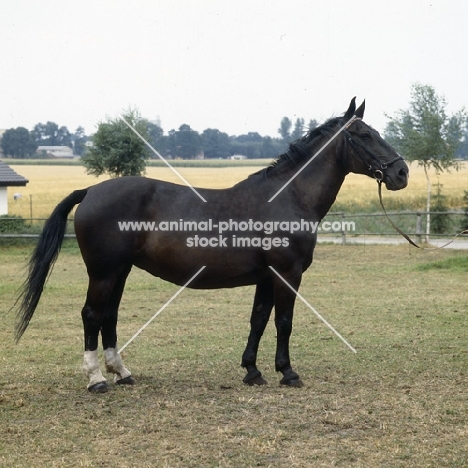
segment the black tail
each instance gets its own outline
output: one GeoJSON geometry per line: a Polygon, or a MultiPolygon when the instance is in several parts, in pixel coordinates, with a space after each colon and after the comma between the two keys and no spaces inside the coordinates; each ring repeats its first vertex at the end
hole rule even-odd
{"type": "Polygon", "coordinates": [[[40,299],[43,289],[59,253],[64,238],[68,214],[76,204],[81,203],[87,193],[88,189],[76,190],[59,203],[49,218],[46,222],[35,249],[29,261],[29,271],[28,276],[22,287],[21,293],[18,298],[17,302],[21,300],[17,315],[17,321],[15,331],[15,338],[17,343],[28,326],[40,299]]]}

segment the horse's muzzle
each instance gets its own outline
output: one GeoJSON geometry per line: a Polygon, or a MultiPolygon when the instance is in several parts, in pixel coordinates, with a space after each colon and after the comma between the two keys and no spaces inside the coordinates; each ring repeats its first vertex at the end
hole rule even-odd
{"type": "Polygon", "coordinates": [[[383,176],[383,181],[385,185],[388,190],[395,191],[403,189],[408,185],[409,173],[409,169],[406,163],[402,160],[397,162],[385,170],[383,176]]]}

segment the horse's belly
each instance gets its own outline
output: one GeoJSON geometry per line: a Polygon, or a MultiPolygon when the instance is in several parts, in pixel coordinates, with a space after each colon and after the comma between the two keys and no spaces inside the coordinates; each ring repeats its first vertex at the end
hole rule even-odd
{"type": "Polygon", "coordinates": [[[264,276],[265,266],[260,255],[254,252],[237,251],[232,249],[225,249],[221,248],[208,250],[172,248],[155,249],[136,259],[134,265],[146,271],[155,276],[178,285],[185,285],[192,288],[205,289],[227,288],[253,284],[257,283],[264,276]],[[200,274],[193,278],[197,271],[200,274]],[[187,284],[192,277],[193,279],[188,285],[187,284]]]}

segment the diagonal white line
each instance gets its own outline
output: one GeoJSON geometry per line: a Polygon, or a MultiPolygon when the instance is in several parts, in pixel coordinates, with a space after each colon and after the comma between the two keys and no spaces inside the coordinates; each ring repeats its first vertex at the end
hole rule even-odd
{"type": "Polygon", "coordinates": [[[197,195],[203,202],[207,202],[203,196],[168,162],[141,134],[124,118],[121,116],[118,117],[140,138],[166,165],[197,195]]]}
{"type": "Polygon", "coordinates": [[[117,353],[121,353],[140,333],[160,314],[179,294],[199,275],[206,266],[202,266],[198,271],[198,272],[193,275],[167,302],[145,323],[132,337],[117,353]]]}
{"type": "Polygon", "coordinates": [[[355,120],[359,118],[354,116],[347,121],[345,125],[338,130],[329,141],[322,146],[305,165],[300,168],[268,201],[268,204],[278,196],[298,175],[318,156],[337,136],[351,124],[355,120]]]}
{"type": "Polygon", "coordinates": [[[314,307],[309,304],[304,297],[289,284],[272,266],[268,266],[283,282],[290,289],[295,293],[298,298],[302,300],[302,302],[310,308],[320,320],[338,336],[354,353],[357,353],[356,349],[350,345],[340,333],[321,315],[317,311],[314,307]]]}

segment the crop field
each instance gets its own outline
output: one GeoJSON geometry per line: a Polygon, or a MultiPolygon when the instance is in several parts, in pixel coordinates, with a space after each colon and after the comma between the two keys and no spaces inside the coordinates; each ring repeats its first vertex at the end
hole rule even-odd
{"type": "MultiPolygon", "coordinates": [[[[26,217],[43,218],[48,216],[59,201],[75,189],[87,187],[105,179],[87,175],[81,165],[15,165],[11,167],[30,181],[26,187],[9,187],[8,192],[10,214],[26,217]],[[15,202],[13,199],[14,193],[21,193],[23,197],[15,202]]],[[[201,161],[193,167],[176,167],[178,171],[193,185],[197,187],[222,188],[229,187],[268,164],[268,161],[257,160],[258,166],[252,166],[253,160],[247,165],[242,161],[238,161],[239,165],[222,167],[211,167],[210,161],[205,162],[201,161]]],[[[361,175],[349,174],[331,211],[343,211],[349,213],[378,210],[377,187],[375,181],[361,175]]],[[[413,164],[410,168],[410,183],[406,189],[398,192],[383,191],[387,210],[421,210],[425,208],[426,190],[426,181],[424,173],[421,168],[413,164]]],[[[460,171],[440,174],[439,181],[448,206],[457,209],[462,207],[464,190],[468,190],[468,163],[464,162],[460,171]]],[[[179,177],[166,167],[157,167],[149,166],[146,176],[181,183],[179,177]]],[[[437,176],[432,172],[431,179],[433,185],[437,183],[437,176]]]]}
{"type": "MultiPolygon", "coordinates": [[[[0,246],[0,308],[3,320],[0,332],[2,371],[0,375],[0,466],[9,467],[283,467],[468,467],[468,336],[467,253],[455,250],[421,251],[405,246],[317,246],[314,263],[302,279],[301,294],[358,350],[355,355],[298,300],[291,346],[292,363],[306,384],[302,389],[281,387],[274,369],[275,328],[271,320],[260,347],[259,367],[270,384],[251,388],[242,383],[244,372],[239,364],[248,333],[253,287],[207,291],[185,290],[124,352],[124,359],[138,383],[132,387],[115,387],[105,395],[88,394],[81,370],[82,352],[81,309],[88,284],[85,269],[74,240],[65,244],[30,327],[18,345],[13,344],[14,313],[9,312],[22,276],[22,269],[30,253],[30,246],[0,246]]],[[[179,289],[135,269],[130,275],[121,306],[119,334],[121,346],[179,289]]]]}

